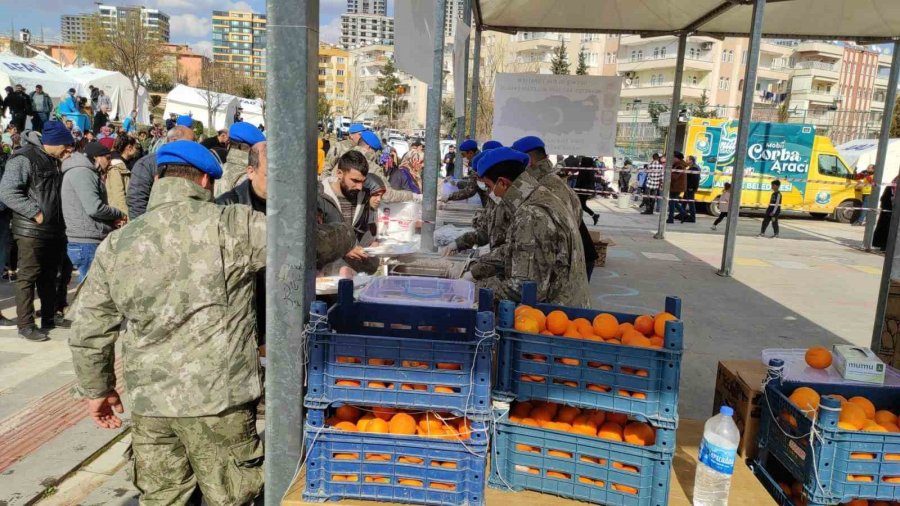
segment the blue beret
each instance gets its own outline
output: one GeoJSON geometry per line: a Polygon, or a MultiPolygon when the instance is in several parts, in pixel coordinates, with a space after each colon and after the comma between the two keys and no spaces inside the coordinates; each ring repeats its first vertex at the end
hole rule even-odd
{"type": "Polygon", "coordinates": [[[527,136],[515,141],[512,147],[514,149],[521,152],[526,153],[539,148],[544,148],[545,146],[544,142],[540,138],[533,136],[527,136]]]}
{"type": "Polygon", "coordinates": [[[480,161],[484,156],[486,152],[482,151],[475,155],[470,162],[470,167],[476,171],[477,174],[478,168],[478,164],[480,161]]]}
{"type": "Polygon", "coordinates": [[[363,132],[367,130],[365,126],[361,123],[352,123],[348,129],[348,133],[351,134],[359,133],[363,132]]]}
{"type": "Polygon", "coordinates": [[[495,149],[504,146],[499,141],[493,140],[489,140],[483,144],[482,149],[484,151],[495,149]]]}
{"type": "Polygon", "coordinates": [[[361,137],[364,142],[369,145],[372,149],[377,150],[382,149],[382,145],[377,135],[373,132],[369,130],[366,130],[361,133],[361,137]]]}
{"type": "Polygon", "coordinates": [[[252,146],[257,143],[262,142],[266,140],[265,135],[260,131],[258,127],[246,122],[235,122],[229,129],[229,138],[234,141],[248,144],[248,145],[252,146]]]}
{"type": "Polygon", "coordinates": [[[469,139],[467,139],[460,144],[459,149],[461,151],[476,151],[478,148],[476,141],[469,139]]]}
{"type": "Polygon", "coordinates": [[[185,140],[178,140],[176,141],[167,143],[160,147],[156,155],[156,162],[158,166],[169,164],[183,164],[192,166],[205,173],[214,179],[220,179],[223,173],[223,170],[219,162],[213,154],[206,148],[197,142],[185,140]]]}
{"type": "Polygon", "coordinates": [[[479,177],[483,177],[491,168],[500,163],[510,161],[515,161],[524,165],[528,163],[529,159],[527,155],[519,151],[504,147],[483,152],[482,158],[480,159],[476,170],[479,177]]]}
{"type": "Polygon", "coordinates": [[[185,127],[192,128],[193,124],[193,120],[191,116],[185,115],[179,115],[176,120],[176,125],[185,127]]]}

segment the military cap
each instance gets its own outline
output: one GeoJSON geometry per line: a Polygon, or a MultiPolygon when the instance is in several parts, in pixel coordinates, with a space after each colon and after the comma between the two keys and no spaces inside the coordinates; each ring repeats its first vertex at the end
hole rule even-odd
{"type": "Polygon", "coordinates": [[[361,134],[362,140],[374,150],[378,150],[382,149],[382,145],[377,135],[373,132],[368,130],[364,130],[361,134]]]}
{"type": "Polygon", "coordinates": [[[258,127],[246,122],[237,122],[232,124],[228,133],[230,139],[236,142],[244,143],[252,146],[258,143],[266,140],[265,135],[260,131],[258,127]]]}
{"type": "Polygon", "coordinates": [[[178,140],[163,145],[157,152],[156,159],[157,166],[162,166],[168,164],[177,164],[190,165],[207,174],[214,179],[220,179],[223,173],[223,169],[214,155],[206,148],[197,142],[185,140],[178,140]]]}
{"type": "Polygon", "coordinates": [[[478,148],[476,141],[469,139],[467,139],[460,144],[459,149],[461,151],[476,151],[478,148]]]}
{"type": "Polygon", "coordinates": [[[498,141],[494,140],[490,140],[488,141],[487,141],[483,144],[482,149],[484,151],[495,149],[504,146],[498,141]]]}
{"type": "Polygon", "coordinates": [[[191,116],[185,115],[179,115],[176,120],[176,125],[191,128],[193,125],[193,120],[191,116]]]}
{"type": "Polygon", "coordinates": [[[504,147],[502,147],[484,152],[482,158],[480,159],[476,170],[479,177],[483,177],[493,167],[498,164],[509,161],[515,161],[524,165],[528,163],[529,159],[527,155],[519,151],[504,147]]]}
{"type": "Polygon", "coordinates": [[[544,148],[545,146],[544,142],[539,138],[535,136],[527,136],[515,141],[512,147],[514,149],[521,152],[526,153],[539,148],[544,148]]]}
{"type": "Polygon", "coordinates": [[[367,130],[365,126],[361,123],[353,123],[355,124],[351,124],[348,130],[348,133],[351,134],[361,133],[367,130]]]}
{"type": "Polygon", "coordinates": [[[475,170],[477,173],[478,169],[478,164],[482,158],[483,158],[487,151],[483,151],[475,155],[470,162],[470,164],[471,168],[475,170]]]}

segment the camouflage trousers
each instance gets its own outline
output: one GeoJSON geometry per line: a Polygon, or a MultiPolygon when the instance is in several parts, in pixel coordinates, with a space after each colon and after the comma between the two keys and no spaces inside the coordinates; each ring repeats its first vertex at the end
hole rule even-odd
{"type": "Polygon", "coordinates": [[[254,406],[244,406],[230,409],[216,416],[181,418],[150,417],[133,415],[131,479],[141,494],[140,505],[186,505],[198,485],[207,504],[211,506],[233,506],[249,504],[262,492],[264,482],[263,467],[264,450],[256,429],[256,414],[254,406]]]}

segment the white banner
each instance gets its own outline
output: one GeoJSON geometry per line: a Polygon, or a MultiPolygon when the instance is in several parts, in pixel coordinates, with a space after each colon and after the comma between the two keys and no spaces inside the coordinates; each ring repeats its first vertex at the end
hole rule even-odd
{"type": "Polygon", "coordinates": [[[398,68],[430,86],[432,81],[435,33],[433,29],[435,14],[435,5],[433,0],[396,0],[394,9],[395,23],[395,35],[394,58],[398,68]]]}
{"type": "Polygon", "coordinates": [[[548,154],[565,155],[612,156],[614,152],[620,96],[623,78],[615,77],[527,74],[498,74],[495,87],[495,106],[492,137],[507,145],[524,136],[533,135],[540,137],[545,143],[548,154]]]}
{"type": "Polygon", "coordinates": [[[465,80],[468,70],[466,50],[466,45],[470,32],[470,28],[461,18],[458,22],[454,42],[454,50],[453,57],[455,118],[465,117],[465,110],[466,102],[465,98],[466,92],[465,80]]]}

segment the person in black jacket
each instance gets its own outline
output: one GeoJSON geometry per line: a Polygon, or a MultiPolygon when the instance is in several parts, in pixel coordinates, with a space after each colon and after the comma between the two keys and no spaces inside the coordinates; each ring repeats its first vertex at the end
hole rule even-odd
{"type": "Polygon", "coordinates": [[[692,223],[696,223],[696,207],[695,196],[700,184],[701,174],[701,170],[694,156],[688,156],[688,161],[689,165],[687,174],[686,189],[682,199],[687,201],[685,205],[686,209],[686,214],[682,219],[682,223],[687,222],[692,223]]]}
{"type": "Polygon", "coordinates": [[[880,198],[880,211],[874,231],[872,245],[878,248],[882,251],[886,251],[894,200],[899,176],[893,180],[891,185],[886,186],[880,198]]]}
{"type": "Polygon", "coordinates": [[[761,231],[758,237],[764,237],[769,223],[772,224],[774,234],[772,238],[777,238],[779,235],[779,231],[778,218],[781,211],[782,199],[782,195],[779,190],[780,188],[780,180],[774,180],[771,184],[772,192],[769,205],[766,211],[766,214],[762,223],[761,231]]]}
{"type": "MultiPolygon", "coordinates": [[[[156,152],[147,155],[137,160],[131,168],[131,176],[126,193],[126,203],[128,210],[129,220],[133,221],[146,212],[152,188],[157,174],[156,152]]],[[[177,125],[168,132],[165,142],[173,142],[177,140],[194,140],[194,132],[190,127],[177,125]]]]}
{"type": "Polygon", "coordinates": [[[60,121],[48,121],[44,127],[43,138],[30,131],[23,140],[23,147],[15,151],[7,163],[0,185],[0,200],[13,211],[12,230],[18,249],[18,274],[16,285],[17,324],[20,336],[31,341],[48,341],[47,332],[56,326],[57,293],[56,288],[56,277],[66,245],[60,192],[62,179],[60,163],[69,156],[74,138],[60,121]],[[34,303],[35,287],[41,300],[43,311],[40,331],[36,328],[34,303]]]}
{"type": "Polygon", "coordinates": [[[577,195],[581,203],[582,210],[588,214],[593,220],[593,224],[597,225],[599,219],[599,215],[587,206],[587,201],[594,196],[596,177],[596,171],[593,166],[593,159],[589,157],[580,157],[579,167],[582,169],[578,171],[575,182],[575,188],[578,189],[577,195]]]}
{"type": "Polygon", "coordinates": [[[3,107],[9,110],[11,117],[10,124],[15,125],[20,133],[24,132],[27,116],[31,114],[31,98],[26,94],[22,85],[16,85],[14,89],[8,86],[5,90],[7,94],[3,102],[3,107]]]}

